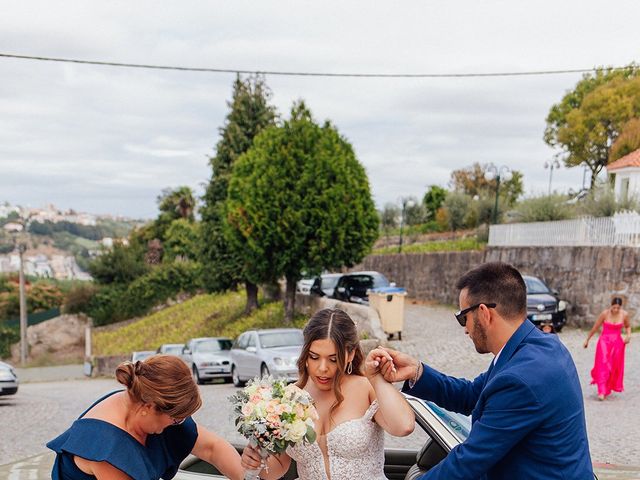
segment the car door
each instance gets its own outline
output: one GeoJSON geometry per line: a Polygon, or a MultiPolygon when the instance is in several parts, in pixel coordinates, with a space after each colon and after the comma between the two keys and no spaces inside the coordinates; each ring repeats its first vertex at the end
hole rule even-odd
{"type": "Polygon", "coordinates": [[[247,368],[249,372],[249,376],[252,378],[259,376],[260,372],[261,360],[258,354],[258,341],[256,332],[250,332],[246,352],[247,364],[247,368]]]}
{"type": "Polygon", "coordinates": [[[249,334],[245,332],[239,336],[236,344],[233,348],[232,353],[232,361],[237,371],[239,377],[243,378],[248,378],[248,374],[246,371],[246,348],[248,341],[248,336],[249,334]]]}

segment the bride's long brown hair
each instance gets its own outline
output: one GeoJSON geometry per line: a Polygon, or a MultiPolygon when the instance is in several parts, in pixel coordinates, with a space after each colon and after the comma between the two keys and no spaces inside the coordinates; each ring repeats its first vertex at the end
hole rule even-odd
{"type": "Polygon", "coordinates": [[[310,345],[317,340],[330,339],[335,345],[337,353],[337,372],[334,378],[332,387],[335,393],[336,401],[329,410],[331,414],[344,400],[340,386],[343,375],[363,375],[362,368],[364,357],[360,344],[356,324],[347,313],[339,309],[323,309],[315,313],[310,319],[303,331],[304,339],[304,345],[297,363],[299,374],[298,387],[303,388],[307,384],[309,376],[306,366],[309,355],[310,345]],[[351,352],[355,352],[349,373],[347,372],[348,366],[346,361],[347,357],[351,352]]]}

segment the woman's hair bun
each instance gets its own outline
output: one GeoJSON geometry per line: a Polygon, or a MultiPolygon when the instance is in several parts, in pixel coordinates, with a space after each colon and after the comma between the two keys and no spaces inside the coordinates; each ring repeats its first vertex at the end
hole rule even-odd
{"type": "Polygon", "coordinates": [[[134,381],[134,377],[136,376],[139,362],[134,365],[131,361],[127,361],[120,364],[117,368],[115,373],[117,381],[128,389],[132,388],[134,381]]]}

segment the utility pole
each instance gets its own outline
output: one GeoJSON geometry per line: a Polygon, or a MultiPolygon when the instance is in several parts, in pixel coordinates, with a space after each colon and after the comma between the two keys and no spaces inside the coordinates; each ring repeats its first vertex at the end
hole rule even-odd
{"type": "Polygon", "coordinates": [[[28,354],[27,333],[27,313],[25,288],[24,265],[24,253],[26,250],[26,246],[22,243],[18,244],[19,262],[19,296],[20,318],[20,362],[23,367],[25,366],[28,354]]]}

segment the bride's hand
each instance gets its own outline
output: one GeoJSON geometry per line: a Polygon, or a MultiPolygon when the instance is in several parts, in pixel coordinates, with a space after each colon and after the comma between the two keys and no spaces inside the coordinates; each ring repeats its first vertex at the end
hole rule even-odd
{"type": "Polygon", "coordinates": [[[244,449],[241,458],[241,463],[242,467],[246,470],[256,470],[260,468],[262,464],[262,459],[258,450],[248,444],[244,449]]]}
{"type": "Polygon", "coordinates": [[[393,360],[390,354],[381,348],[375,348],[369,352],[365,361],[365,374],[367,378],[371,378],[379,374],[384,374],[387,370],[395,371],[395,368],[393,364],[393,360]]]}

